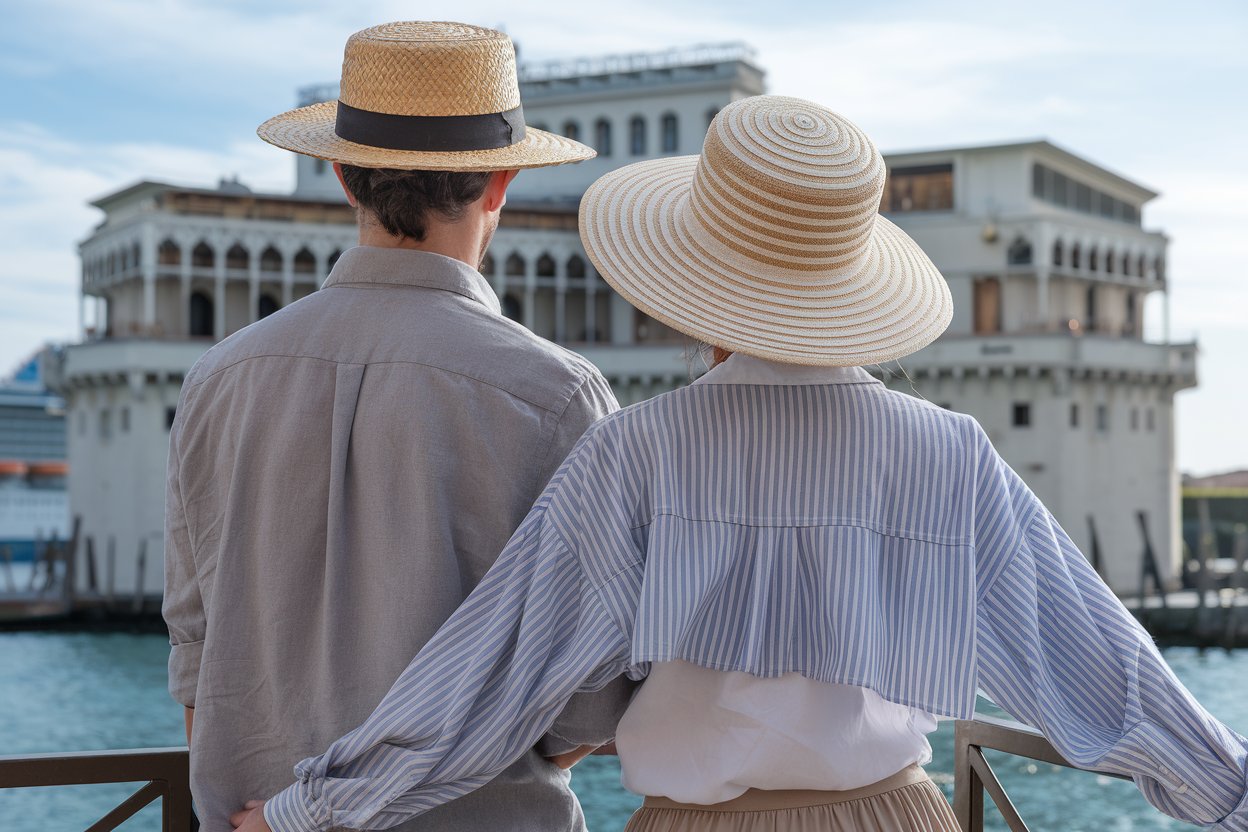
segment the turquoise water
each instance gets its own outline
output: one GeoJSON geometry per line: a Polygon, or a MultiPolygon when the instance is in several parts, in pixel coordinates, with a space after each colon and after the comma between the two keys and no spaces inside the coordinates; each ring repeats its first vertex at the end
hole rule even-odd
{"type": "MultiPolygon", "coordinates": [[[[182,712],[165,693],[167,645],[163,637],[149,635],[57,633],[0,633],[0,754],[169,746],[183,743],[182,712]]],[[[989,756],[1021,814],[1033,829],[1072,832],[1108,832],[1191,829],[1152,811],[1130,783],[1000,755],[989,756]]],[[[0,790],[0,830],[7,832],[56,832],[82,829],[126,798],[137,786],[105,785],[48,789],[0,790]]],[[[1177,648],[1166,651],[1166,658],[1190,689],[1216,716],[1241,733],[1248,734],[1248,697],[1243,696],[1248,677],[1248,652],[1199,651],[1177,648]]],[[[620,788],[618,766],[612,757],[589,758],[574,769],[573,786],[582,801],[592,832],[618,832],[640,800],[620,788]]],[[[928,770],[951,798],[952,794],[952,724],[945,723],[933,737],[934,759],[928,770]]],[[[158,830],[159,811],[151,806],[123,829],[158,830]]],[[[1005,829],[989,808],[989,828],[1005,829]]]]}

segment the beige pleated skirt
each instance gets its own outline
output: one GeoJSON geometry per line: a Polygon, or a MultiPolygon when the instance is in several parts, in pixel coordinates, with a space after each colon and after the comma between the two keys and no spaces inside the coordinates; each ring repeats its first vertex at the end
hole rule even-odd
{"type": "Polygon", "coordinates": [[[731,801],[710,805],[685,804],[658,797],[648,797],[627,824],[625,832],[959,832],[952,810],[940,790],[921,767],[915,765],[874,784],[850,791],[776,791],[750,790],[731,801]]]}

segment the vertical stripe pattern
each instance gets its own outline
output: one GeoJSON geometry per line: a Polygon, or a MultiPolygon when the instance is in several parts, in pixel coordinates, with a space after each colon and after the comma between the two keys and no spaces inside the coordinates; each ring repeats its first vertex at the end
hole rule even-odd
{"type": "Polygon", "coordinates": [[[583,437],[480,586],[412,662],[367,722],[295,769],[300,780],[265,807],[273,830],[386,827],[473,790],[536,742],[574,692],[597,689],[621,673],[644,679],[650,663],[681,659],[706,667],[771,677],[794,671],[819,681],[866,686],[893,702],[969,719],[977,688],[1038,729],[1074,764],[1132,775],[1148,801],[1174,817],[1227,830],[1248,830],[1245,796],[1248,742],[1212,718],[1177,681],[1145,633],[1093,571],[1049,513],[998,455],[975,421],[888,390],[864,375],[847,383],[795,386],[699,384],[620,411],[598,423],[583,437]]]}

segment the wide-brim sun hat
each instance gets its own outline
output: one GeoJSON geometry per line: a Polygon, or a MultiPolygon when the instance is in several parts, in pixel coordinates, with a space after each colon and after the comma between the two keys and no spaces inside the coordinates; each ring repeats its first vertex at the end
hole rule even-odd
{"type": "Polygon", "coordinates": [[[700,156],[672,157],[636,163],[606,174],[590,186],[580,204],[580,233],[588,255],[603,278],[631,304],[669,326],[707,344],[780,362],[809,365],[858,366],[896,360],[933,342],[950,324],[953,308],[948,285],[934,264],[909,236],[878,213],[886,177],[884,160],[868,136],[849,120],[811,101],[781,96],[755,96],[728,104],[712,121],[700,156]]]}
{"type": "Polygon", "coordinates": [[[267,142],[303,155],[354,166],[413,170],[484,171],[536,168],[592,159],[596,152],[578,142],[524,125],[518,82],[514,46],[507,35],[494,30],[453,22],[395,22],[369,28],[352,35],[346,44],[338,99],[288,111],[264,122],[256,132],[267,142]]]}

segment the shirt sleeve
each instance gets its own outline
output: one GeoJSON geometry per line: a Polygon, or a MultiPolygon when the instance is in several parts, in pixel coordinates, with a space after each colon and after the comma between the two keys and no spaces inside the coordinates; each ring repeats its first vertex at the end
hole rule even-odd
{"type": "Polygon", "coordinates": [[[168,687],[173,698],[186,707],[194,708],[206,627],[206,614],[200,591],[181,487],[181,466],[179,438],[186,408],[180,407],[170,432],[165,509],[164,559],[164,590],[162,613],[169,632],[171,647],[168,669],[168,687]]]}
{"type": "Polygon", "coordinates": [[[484,785],[539,740],[574,693],[599,689],[624,672],[630,645],[549,514],[547,497],[558,488],[564,466],[481,583],[412,661],[367,721],[319,755],[296,766],[297,781],[266,804],[264,816],[275,832],[330,828],[385,829],[484,785]]]}
{"type": "MultiPolygon", "coordinates": [[[[614,739],[617,724],[625,711],[638,684],[621,675],[599,691],[574,695],[547,733],[536,745],[538,753],[547,757],[569,752],[583,745],[601,746],[614,739]]],[[[559,466],[591,425],[620,408],[607,380],[595,369],[591,369],[564,410],[554,432],[545,465],[550,472],[559,466]]]]}
{"type": "Polygon", "coordinates": [[[977,615],[979,684],[984,693],[1017,718],[1037,728],[1068,761],[1080,767],[1131,776],[1149,803],[1173,818],[1222,830],[1247,830],[1248,740],[1222,725],[1194,699],[1163,660],[1151,638],[1105,584],[1048,511],[982,437],[976,513],[976,549],[980,583],[977,615]]]}

